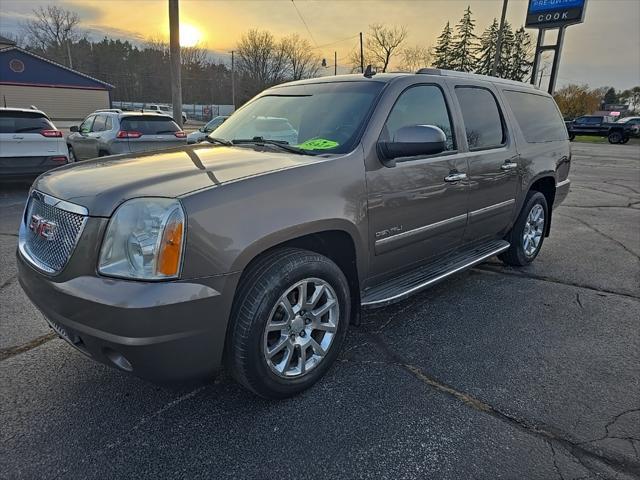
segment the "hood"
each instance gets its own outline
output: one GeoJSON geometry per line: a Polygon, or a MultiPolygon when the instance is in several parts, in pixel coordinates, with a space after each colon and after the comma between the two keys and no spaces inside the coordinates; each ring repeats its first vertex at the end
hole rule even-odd
{"type": "Polygon", "coordinates": [[[211,145],[207,143],[181,147],[160,151],[100,158],[68,165],[45,173],[36,180],[33,188],[56,197],[88,208],[90,216],[108,217],[120,203],[131,198],[148,196],[175,197],[198,190],[277,170],[296,167],[319,160],[312,156],[304,156],[256,146],[228,147],[211,145]]]}

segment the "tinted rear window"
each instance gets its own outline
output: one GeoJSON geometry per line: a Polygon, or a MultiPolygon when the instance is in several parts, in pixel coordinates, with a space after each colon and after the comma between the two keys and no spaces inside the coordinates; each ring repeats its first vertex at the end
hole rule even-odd
{"type": "Polygon", "coordinates": [[[568,138],[565,124],[552,98],[545,96],[530,93],[511,91],[505,91],[505,96],[528,143],[538,143],[565,140],[568,138]]]}
{"type": "Polygon", "coordinates": [[[38,113],[24,112],[0,111],[0,133],[37,133],[42,130],[55,129],[52,123],[45,117],[38,113]]]}
{"type": "Polygon", "coordinates": [[[170,118],[161,116],[153,116],[132,116],[126,117],[121,120],[121,130],[132,131],[136,131],[145,134],[167,134],[176,132],[180,130],[179,126],[170,118]]]}
{"type": "Polygon", "coordinates": [[[503,127],[501,114],[495,98],[491,92],[483,88],[473,87],[456,87],[455,91],[461,108],[469,149],[476,150],[498,147],[505,143],[505,133],[503,127]]]}

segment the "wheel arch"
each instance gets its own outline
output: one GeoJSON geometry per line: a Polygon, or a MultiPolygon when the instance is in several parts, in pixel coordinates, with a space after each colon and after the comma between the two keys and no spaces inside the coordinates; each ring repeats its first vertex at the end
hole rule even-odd
{"type": "Polygon", "coordinates": [[[543,176],[534,180],[529,187],[528,191],[536,191],[542,193],[546,198],[548,209],[548,220],[545,227],[545,237],[549,237],[552,218],[552,214],[556,191],[556,182],[554,176],[543,176]]]}
{"type": "Polygon", "coordinates": [[[332,223],[323,227],[317,226],[305,229],[307,231],[279,232],[271,235],[249,246],[238,256],[234,265],[234,271],[243,271],[239,281],[255,262],[265,255],[277,249],[286,248],[297,248],[314,252],[326,256],[336,263],[345,275],[349,284],[352,304],[352,321],[357,324],[359,316],[360,296],[360,279],[364,273],[365,265],[364,259],[365,255],[362,251],[362,244],[359,240],[359,236],[354,232],[355,226],[351,229],[340,222],[336,223],[332,223]]]}

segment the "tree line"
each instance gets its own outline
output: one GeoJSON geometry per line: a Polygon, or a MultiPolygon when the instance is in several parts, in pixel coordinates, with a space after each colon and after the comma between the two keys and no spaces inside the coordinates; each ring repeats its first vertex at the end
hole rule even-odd
{"type": "MultiPolygon", "coordinates": [[[[32,19],[23,24],[19,35],[9,35],[22,47],[116,86],[112,93],[113,100],[129,102],[169,102],[171,97],[169,49],[167,43],[158,39],[149,39],[138,46],[129,41],[105,37],[96,42],[81,31],[79,14],[53,4],[34,9],[32,19]]],[[[467,7],[458,23],[453,26],[447,21],[433,48],[407,44],[408,30],[403,26],[370,25],[366,33],[363,47],[364,65],[371,64],[376,71],[414,71],[426,66],[491,75],[500,29],[497,18],[478,35],[471,9],[467,7]]],[[[267,30],[253,29],[243,34],[235,47],[235,79],[236,105],[240,105],[264,89],[282,82],[315,77],[334,64],[325,65],[318,52],[307,40],[295,34],[278,38],[267,30]]],[[[229,63],[216,59],[202,46],[181,48],[183,102],[199,104],[232,104],[232,75],[229,63]]],[[[497,76],[522,81],[528,80],[532,66],[533,49],[530,35],[521,27],[516,30],[506,21],[503,30],[497,76]]],[[[556,98],[564,116],[575,116],[599,109],[609,88],[590,89],[586,86],[570,85],[558,91],[556,98]]],[[[636,108],[640,107],[637,86],[633,91],[609,93],[609,101],[615,94],[616,103],[628,101],[636,108]]],[[[354,73],[360,70],[360,47],[355,44],[344,62],[354,73]]]]}

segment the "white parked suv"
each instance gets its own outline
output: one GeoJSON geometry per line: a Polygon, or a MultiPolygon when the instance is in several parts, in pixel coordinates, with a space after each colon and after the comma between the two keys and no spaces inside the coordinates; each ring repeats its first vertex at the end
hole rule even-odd
{"type": "Polygon", "coordinates": [[[31,179],[46,171],[69,163],[69,156],[67,146],[61,131],[57,129],[44,112],[33,109],[9,108],[0,108],[0,180],[31,179]]]}
{"type": "MultiPolygon", "coordinates": [[[[165,105],[151,104],[146,108],[142,111],[149,111],[159,113],[166,115],[173,116],[173,110],[171,106],[165,105]]],[[[188,119],[186,114],[183,110],[182,115],[182,124],[186,124],[188,119]]]]}

